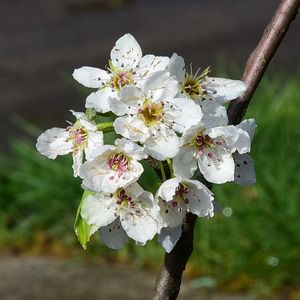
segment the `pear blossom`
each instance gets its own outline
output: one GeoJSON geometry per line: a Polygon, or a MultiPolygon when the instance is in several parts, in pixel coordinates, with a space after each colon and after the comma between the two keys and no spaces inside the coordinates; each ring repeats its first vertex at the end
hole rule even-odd
{"type": "Polygon", "coordinates": [[[97,111],[103,113],[110,111],[110,102],[112,98],[118,98],[118,94],[123,87],[131,84],[141,86],[146,78],[152,75],[154,72],[167,69],[169,61],[169,57],[149,55],[142,56],[142,51],[140,46],[133,36],[130,34],[126,34],[117,40],[115,45],[111,51],[110,56],[109,67],[107,70],[86,66],[74,70],[73,77],[77,81],[87,87],[97,89],[97,91],[90,94],[86,100],[86,108],[93,108],[97,111]]]}
{"type": "Polygon", "coordinates": [[[236,126],[231,125],[227,126],[222,126],[210,128],[206,128],[202,122],[197,125],[192,127],[183,134],[181,138],[181,144],[182,146],[177,156],[173,159],[174,173],[176,176],[180,176],[184,178],[191,178],[198,167],[206,180],[210,182],[219,184],[234,180],[235,168],[235,163],[232,154],[237,151],[240,155],[250,151],[250,145],[251,141],[248,132],[236,126]]]}
{"type": "MultiPolygon", "coordinates": [[[[251,185],[255,183],[256,181],[255,171],[253,158],[247,153],[243,154],[240,154],[236,152],[233,156],[235,163],[235,169],[234,182],[241,185],[251,185]]],[[[256,124],[254,119],[248,119],[243,121],[239,124],[236,126],[248,132],[251,141],[253,139],[256,127],[256,124]]]]}
{"type": "Polygon", "coordinates": [[[83,161],[84,153],[86,160],[93,160],[96,150],[103,145],[103,134],[101,131],[97,131],[97,128],[94,122],[90,122],[83,113],[71,111],[73,115],[77,118],[76,122],[65,128],[59,128],[55,127],[47,130],[38,137],[36,147],[41,154],[51,159],[55,159],[59,155],[65,155],[72,152],[73,158],[73,163],[74,177],[78,176],[79,169],[83,161]]]}
{"type": "Polygon", "coordinates": [[[92,234],[100,228],[100,233],[107,245],[112,248],[119,249],[127,241],[127,237],[131,238],[139,244],[144,245],[147,241],[152,239],[158,231],[158,214],[159,208],[151,193],[143,190],[139,184],[135,182],[126,187],[117,189],[114,193],[106,193],[102,192],[89,195],[84,201],[81,208],[81,216],[88,224],[92,225],[92,234]]]}
{"type": "Polygon", "coordinates": [[[159,241],[167,252],[171,251],[177,242],[181,235],[182,226],[187,212],[191,212],[199,217],[211,217],[214,215],[213,196],[212,192],[203,184],[197,180],[192,180],[177,178],[171,178],[163,183],[158,190],[156,195],[160,208],[160,224],[162,228],[160,232],[159,241]]]}
{"type": "Polygon", "coordinates": [[[238,97],[242,95],[246,88],[244,82],[239,80],[235,80],[213,77],[208,77],[209,68],[207,68],[199,74],[200,68],[194,75],[193,72],[189,73],[185,70],[185,63],[183,58],[175,53],[170,59],[168,69],[172,76],[180,82],[180,87],[179,91],[180,95],[192,99],[201,106],[203,113],[203,117],[202,121],[207,122],[208,118],[212,124],[215,121],[214,126],[228,125],[228,119],[226,109],[222,104],[238,97]]]}
{"type": "Polygon", "coordinates": [[[126,139],[122,138],[115,141],[115,146],[111,145],[105,145],[99,148],[97,157],[90,161],[85,162],[81,167],[79,175],[83,180],[83,186],[92,191],[98,192],[113,193],[119,188],[125,187],[138,179],[144,170],[142,164],[137,161],[139,160],[147,158],[147,154],[145,153],[144,148],[126,139]]]}
{"type": "Polygon", "coordinates": [[[158,160],[163,160],[174,157],[179,152],[179,139],[176,132],[183,133],[190,127],[198,123],[202,116],[201,108],[191,100],[186,98],[173,98],[178,92],[178,82],[170,77],[169,72],[163,71],[159,71],[148,78],[142,88],[135,86],[127,86],[123,88],[120,94],[121,101],[113,101],[111,106],[112,110],[118,117],[114,122],[115,132],[134,141],[142,143],[152,157],[158,160]]]}

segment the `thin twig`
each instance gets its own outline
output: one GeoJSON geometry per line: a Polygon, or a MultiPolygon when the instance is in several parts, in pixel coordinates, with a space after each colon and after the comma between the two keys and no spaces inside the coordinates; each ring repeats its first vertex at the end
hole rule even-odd
{"type": "MultiPolygon", "coordinates": [[[[290,24],[296,16],[300,5],[300,0],[282,0],[271,21],[265,30],[259,43],[248,59],[244,72],[243,79],[246,85],[246,91],[241,97],[231,102],[228,111],[229,120],[231,124],[236,124],[240,122],[244,115],[255,91],[268,65],[275,53],[288,29],[290,24]]],[[[182,235],[173,250],[165,255],[164,263],[157,278],[155,289],[155,293],[154,300],[174,300],[177,298],[180,288],[182,276],[184,270],[187,262],[193,250],[194,227],[196,222],[196,216],[191,214],[187,214],[186,223],[182,235]]]]}

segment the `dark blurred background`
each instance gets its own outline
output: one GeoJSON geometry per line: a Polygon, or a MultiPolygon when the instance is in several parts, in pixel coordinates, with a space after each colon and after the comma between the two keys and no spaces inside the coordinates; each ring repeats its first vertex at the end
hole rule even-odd
{"type": "MultiPolygon", "coordinates": [[[[280,1],[274,0],[228,0],[224,1],[168,0],[100,0],[96,1],[70,0],[0,0],[0,137],[0,251],[5,251],[0,260],[0,298],[5,299],[51,299],[93,299],[121,299],[118,290],[128,295],[128,299],[141,299],[142,295],[150,299],[155,276],[164,254],[154,241],[144,248],[131,244],[119,252],[108,251],[95,237],[88,251],[81,250],[71,229],[80,197],[80,182],[72,177],[70,158],[61,158],[54,162],[41,157],[35,150],[34,142],[38,134],[47,128],[56,126],[66,127],[65,119],[71,119],[68,109],[83,111],[86,92],[74,82],[71,75],[74,69],[85,65],[104,68],[115,41],[125,33],[131,32],[141,45],[144,54],[170,55],[175,52],[183,56],[187,65],[192,62],[194,68],[211,66],[213,75],[240,78],[248,56],[254,48],[280,1]],[[96,290],[97,278],[101,278],[103,284],[96,290]],[[83,284],[80,278],[90,278],[83,284]],[[42,258],[51,254],[54,258],[42,258]],[[141,289],[136,289],[134,280],[141,289]]],[[[299,110],[300,96],[300,17],[294,22],[274,57],[247,115],[257,119],[258,129],[253,145],[253,156],[256,162],[257,184],[252,187],[240,188],[231,184],[215,187],[216,196],[222,206],[221,213],[211,220],[202,220],[198,225],[195,252],[185,274],[191,279],[183,285],[183,299],[252,299],[263,296],[273,299],[300,299],[299,282],[300,251],[299,196],[300,114],[299,110]],[[224,296],[235,292],[235,296],[224,296]]]]}

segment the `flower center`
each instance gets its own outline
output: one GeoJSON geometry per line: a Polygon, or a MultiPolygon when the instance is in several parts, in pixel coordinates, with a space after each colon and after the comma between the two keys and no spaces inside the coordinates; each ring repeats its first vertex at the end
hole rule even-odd
{"type": "Polygon", "coordinates": [[[87,130],[78,123],[77,122],[72,126],[67,128],[67,129],[69,133],[68,141],[73,141],[73,148],[76,149],[84,148],[86,146],[87,138],[88,140],[88,135],[87,130]]]}
{"type": "Polygon", "coordinates": [[[114,73],[111,82],[111,87],[116,89],[116,90],[120,91],[120,90],[123,86],[128,85],[133,83],[132,74],[131,72],[127,71],[121,71],[114,73]]]}
{"type": "Polygon", "coordinates": [[[175,195],[173,201],[171,203],[172,207],[175,208],[179,206],[177,205],[184,204],[188,204],[189,202],[189,201],[186,197],[186,196],[188,193],[188,189],[184,184],[180,183],[179,184],[175,191],[175,195]]]}
{"type": "Polygon", "coordinates": [[[107,162],[109,166],[109,168],[116,171],[120,174],[124,173],[125,172],[129,169],[129,158],[124,154],[120,152],[119,152],[112,154],[108,161],[107,162]]]}
{"type": "Polygon", "coordinates": [[[185,94],[189,96],[192,100],[197,100],[201,99],[205,97],[205,91],[202,87],[202,83],[205,79],[208,73],[209,69],[207,68],[199,75],[197,74],[199,70],[194,74],[186,73],[185,76],[184,80],[181,85],[180,88],[180,92],[185,94]]]}
{"type": "Polygon", "coordinates": [[[114,196],[116,200],[116,202],[122,210],[123,209],[130,209],[134,210],[135,213],[140,213],[141,211],[138,206],[136,202],[129,196],[127,195],[125,190],[122,187],[115,192],[114,196]]]}
{"type": "MultiPolygon", "coordinates": [[[[201,132],[196,136],[194,144],[196,146],[197,150],[200,155],[203,155],[206,148],[211,148],[215,146],[214,143],[213,139],[207,135],[204,135],[203,132],[201,132]]],[[[208,153],[209,158],[211,155],[212,157],[212,153],[208,153]]]]}
{"type": "Polygon", "coordinates": [[[146,126],[149,127],[150,127],[157,124],[161,122],[163,117],[163,104],[159,102],[157,103],[153,103],[149,100],[148,99],[144,102],[143,106],[138,112],[140,116],[143,120],[146,126]]]}

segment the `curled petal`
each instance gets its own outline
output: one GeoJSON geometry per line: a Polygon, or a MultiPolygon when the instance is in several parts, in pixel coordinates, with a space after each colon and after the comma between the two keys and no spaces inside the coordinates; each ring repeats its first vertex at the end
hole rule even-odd
{"type": "Polygon", "coordinates": [[[110,75],[104,70],[92,67],[85,66],[78,69],[75,69],[72,75],[74,79],[83,85],[90,88],[99,88],[105,85],[108,80],[110,79],[110,75]]]}
{"type": "Polygon", "coordinates": [[[108,225],[100,228],[100,235],[101,239],[105,245],[112,249],[121,249],[123,246],[128,240],[129,239],[127,235],[120,222],[121,221],[118,217],[115,221],[108,225]]]}
{"type": "Polygon", "coordinates": [[[178,225],[180,226],[172,227],[168,227],[162,228],[162,229],[158,237],[158,239],[159,243],[163,246],[164,250],[168,253],[170,253],[173,249],[177,243],[181,235],[182,231],[182,225],[178,225]]]}
{"type": "Polygon", "coordinates": [[[42,134],[38,137],[36,147],[39,152],[43,155],[51,159],[55,159],[58,155],[64,155],[69,153],[73,151],[72,146],[73,148],[73,144],[72,141],[68,141],[69,133],[65,130],[67,129],[59,128],[53,128],[47,130],[42,134]]]}
{"type": "Polygon", "coordinates": [[[234,182],[241,185],[251,185],[255,183],[256,181],[255,171],[254,166],[254,162],[250,155],[246,154],[233,153],[233,157],[235,162],[235,167],[234,182]]]}

